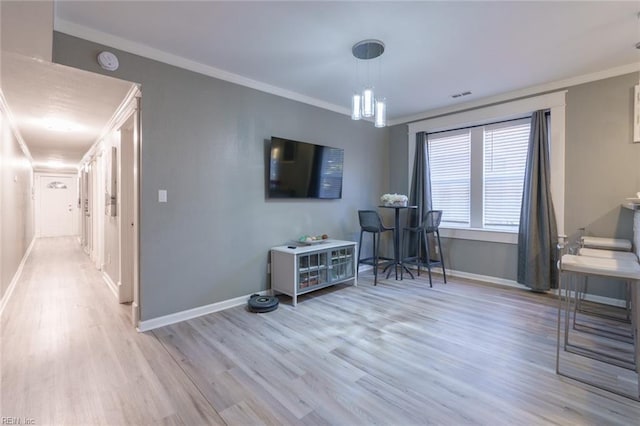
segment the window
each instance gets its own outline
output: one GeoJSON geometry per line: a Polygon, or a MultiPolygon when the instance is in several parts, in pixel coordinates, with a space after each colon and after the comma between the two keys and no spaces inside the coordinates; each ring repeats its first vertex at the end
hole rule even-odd
{"type": "Polygon", "coordinates": [[[517,244],[517,234],[515,226],[492,227],[488,228],[484,226],[484,173],[483,126],[512,118],[529,116],[532,111],[545,109],[550,111],[548,122],[550,145],[550,170],[551,188],[559,234],[564,234],[565,166],[565,130],[566,126],[565,107],[566,90],[540,95],[523,96],[519,91],[517,100],[497,101],[489,105],[481,106],[476,103],[462,104],[456,107],[459,111],[453,111],[449,108],[429,112],[430,118],[408,124],[408,147],[407,166],[409,182],[411,184],[411,172],[415,158],[416,136],[419,132],[426,132],[430,139],[445,135],[443,131],[465,128],[469,130],[471,135],[470,198],[469,204],[470,224],[466,225],[442,221],[441,236],[446,238],[510,244],[517,244]]]}
{"type": "Polygon", "coordinates": [[[471,156],[470,131],[464,131],[439,133],[434,135],[428,135],[428,142],[429,162],[432,192],[432,202],[435,210],[443,210],[442,222],[462,226],[469,226],[470,222],[471,175],[470,174],[471,156]]]}
{"type": "Polygon", "coordinates": [[[484,165],[483,194],[483,228],[517,228],[519,224],[529,137],[530,121],[527,119],[520,123],[509,122],[491,126],[485,126],[483,134],[484,165]]]}
{"type": "Polygon", "coordinates": [[[442,225],[451,227],[484,228],[512,231],[517,231],[519,222],[530,125],[529,118],[471,127],[461,130],[439,132],[428,135],[428,148],[430,165],[433,209],[443,210],[442,225]]]}

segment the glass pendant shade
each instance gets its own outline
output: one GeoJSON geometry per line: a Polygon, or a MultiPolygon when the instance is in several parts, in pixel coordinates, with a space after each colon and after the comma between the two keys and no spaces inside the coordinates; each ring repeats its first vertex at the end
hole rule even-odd
{"type": "Polygon", "coordinates": [[[375,116],[374,123],[375,127],[380,128],[386,126],[386,103],[384,99],[376,100],[375,105],[375,116]]]}
{"type": "Polygon", "coordinates": [[[362,118],[361,109],[362,103],[362,99],[361,95],[356,93],[357,94],[353,94],[352,101],[352,111],[351,116],[352,120],[359,120],[362,118]]]}
{"type": "Polygon", "coordinates": [[[374,94],[372,88],[366,88],[362,94],[362,116],[366,118],[372,117],[374,114],[374,107],[375,109],[374,100],[374,94]]]}
{"type": "MultiPolygon", "coordinates": [[[[380,57],[385,52],[385,46],[382,41],[375,39],[366,39],[355,43],[352,47],[351,52],[356,61],[356,80],[358,80],[358,63],[364,63],[366,70],[366,81],[364,84],[365,89],[360,93],[355,93],[352,98],[351,118],[354,120],[359,120],[363,119],[374,122],[375,127],[386,127],[386,100],[383,98],[376,99],[374,94],[373,85],[378,84],[371,80],[371,75],[370,68],[373,60],[380,57]]],[[[380,61],[378,61],[378,74],[380,74],[380,61]]]]}

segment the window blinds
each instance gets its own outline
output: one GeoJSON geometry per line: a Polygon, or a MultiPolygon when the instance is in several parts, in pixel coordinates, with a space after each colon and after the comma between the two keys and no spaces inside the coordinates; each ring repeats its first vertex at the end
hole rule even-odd
{"type": "Polygon", "coordinates": [[[428,148],[432,188],[432,203],[435,210],[443,210],[442,222],[462,226],[468,226],[470,222],[470,182],[471,140],[469,130],[439,133],[428,135],[428,148]]]}
{"type": "Polygon", "coordinates": [[[525,168],[526,164],[530,124],[529,119],[511,122],[485,126],[483,142],[484,151],[483,208],[483,226],[489,228],[515,228],[519,225],[525,168]]]}

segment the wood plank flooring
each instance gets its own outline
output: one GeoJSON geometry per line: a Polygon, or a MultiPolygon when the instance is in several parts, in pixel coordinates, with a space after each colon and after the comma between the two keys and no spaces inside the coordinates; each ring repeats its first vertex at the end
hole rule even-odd
{"type": "Polygon", "coordinates": [[[456,280],[443,284],[437,277],[431,289],[424,276],[415,280],[381,280],[374,288],[370,272],[362,274],[357,287],[342,285],[301,296],[295,309],[285,296],[278,310],[256,315],[238,307],[145,333],[134,332],[128,317],[129,306],[120,306],[73,238],[38,239],[19,284],[2,317],[0,416],[35,419],[36,424],[161,424],[298,425],[545,424],[639,425],[640,404],[555,375],[556,300],[550,296],[456,280]]]}
{"type": "Polygon", "coordinates": [[[75,239],[67,237],[38,239],[25,265],[22,276],[2,316],[1,339],[0,418],[19,418],[24,425],[29,418],[37,424],[76,425],[111,424],[226,424],[153,335],[137,333],[131,325],[129,316],[130,306],[120,305],[75,239]]]}

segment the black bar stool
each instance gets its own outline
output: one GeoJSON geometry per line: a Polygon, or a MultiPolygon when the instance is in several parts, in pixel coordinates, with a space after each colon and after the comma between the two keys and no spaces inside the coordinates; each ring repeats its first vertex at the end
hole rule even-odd
{"type": "Polygon", "coordinates": [[[421,266],[426,267],[428,271],[430,287],[432,287],[432,282],[431,267],[442,267],[444,282],[446,284],[446,275],[439,233],[439,226],[442,216],[442,210],[430,210],[426,212],[420,225],[416,227],[410,227],[404,228],[404,232],[415,233],[418,235],[418,251],[417,256],[407,257],[403,257],[403,263],[408,264],[413,264],[417,266],[418,276],[420,276],[421,266]],[[431,260],[430,248],[428,234],[433,234],[438,246],[438,260],[431,260]],[[422,255],[422,248],[424,246],[426,251],[424,259],[422,255]]]}
{"type": "Polygon", "coordinates": [[[358,212],[360,228],[361,226],[360,237],[358,247],[358,268],[361,263],[364,264],[372,265],[374,270],[374,285],[377,285],[377,279],[379,263],[379,260],[391,261],[393,258],[383,257],[379,256],[380,244],[380,237],[383,232],[392,231],[395,238],[395,227],[389,227],[385,226],[378,212],[374,210],[359,210],[358,212]],[[363,235],[364,232],[372,233],[373,237],[373,252],[371,257],[361,259],[361,251],[363,235]]]}

